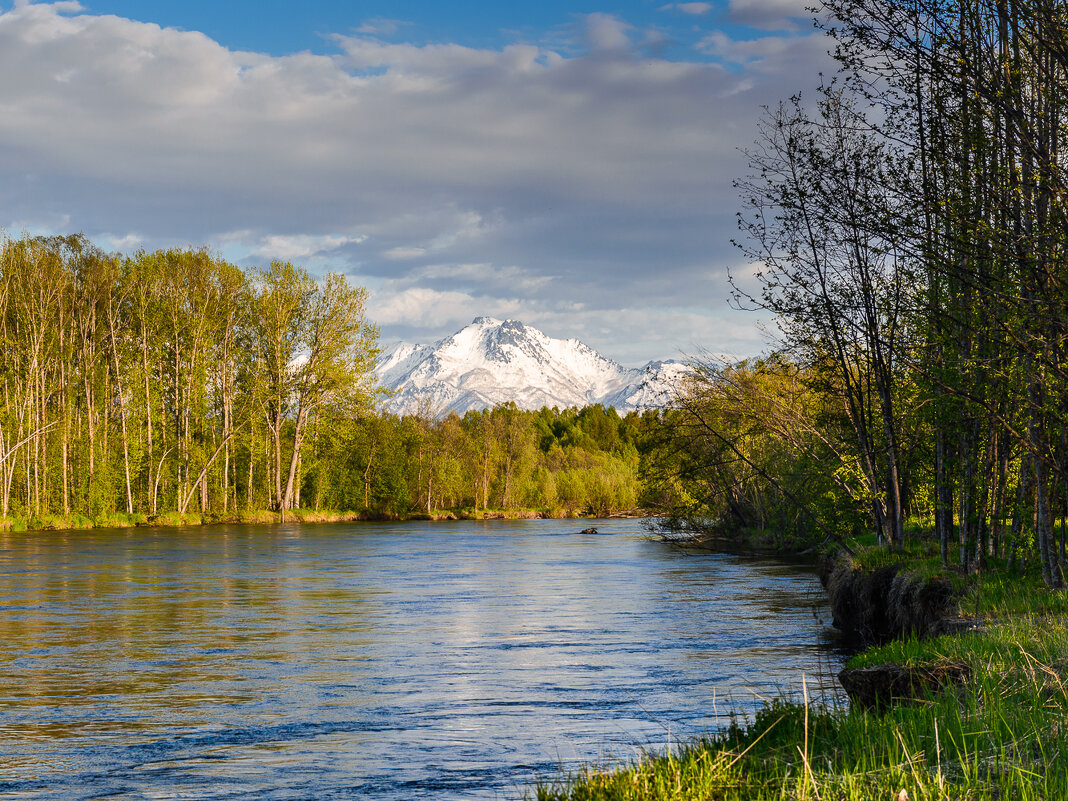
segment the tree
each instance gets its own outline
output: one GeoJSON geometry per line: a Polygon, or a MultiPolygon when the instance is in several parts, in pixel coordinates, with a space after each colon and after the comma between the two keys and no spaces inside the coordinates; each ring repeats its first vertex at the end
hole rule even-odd
{"type": "Polygon", "coordinates": [[[366,289],[351,287],[343,276],[331,273],[319,285],[304,270],[276,260],[266,269],[255,273],[255,340],[263,377],[265,415],[273,437],[274,506],[284,517],[285,510],[292,508],[302,446],[311,417],[324,411],[354,415],[369,407],[373,390],[373,365],[377,349],[377,328],[365,319],[366,289]],[[289,462],[283,483],[283,438],[286,433],[289,462]],[[283,430],[286,421],[293,423],[288,431],[283,430]]]}
{"type": "Polygon", "coordinates": [[[758,298],[736,289],[738,298],[777,315],[784,348],[804,365],[806,376],[821,383],[823,392],[839,398],[853,431],[857,452],[873,501],[872,512],[879,529],[889,542],[904,545],[904,516],[899,433],[901,422],[895,408],[900,396],[898,357],[906,333],[903,323],[906,283],[899,243],[900,218],[908,216],[892,196],[894,157],[885,144],[866,132],[864,121],[841,91],[824,89],[815,118],[810,117],[797,97],[767,115],[761,127],[761,139],[750,155],[754,175],[739,184],[746,210],[738,218],[746,238],[741,245],[750,260],[763,264],[758,276],[763,291],[758,298]]]}

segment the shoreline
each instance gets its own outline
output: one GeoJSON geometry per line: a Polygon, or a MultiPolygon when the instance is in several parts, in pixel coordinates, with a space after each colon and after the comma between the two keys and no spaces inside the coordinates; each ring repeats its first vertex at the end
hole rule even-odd
{"type": "MultiPolygon", "coordinates": [[[[866,645],[848,661],[837,678],[851,700],[846,707],[823,708],[806,696],[772,699],[751,721],[743,718],[696,741],[680,743],[667,754],[647,754],[629,764],[588,765],[582,772],[530,790],[536,801],[648,801],[696,798],[742,801],[821,798],[842,801],[941,799],[1068,799],[1068,728],[1062,724],[1068,710],[1068,594],[1048,592],[1033,571],[1019,575],[998,564],[979,576],[957,575],[914,555],[858,548],[857,555],[825,556],[819,570],[839,630],[859,637],[866,645]]],[[[799,557],[788,547],[769,554],[766,547],[746,549],[751,537],[695,537],[692,546],[757,556],[799,557]]]]}
{"type": "MultiPolygon", "coordinates": [[[[14,517],[0,518],[0,532],[31,534],[44,531],[142,527],[151,528],[170,528],[223,525],[281,524],[280,512],[268,510],[252,510],[238,513],[186,513],[166,512],[155,515],[114,513],[93,517],[78,514],[37,516],[26,519],[14,517]]],[[[519,520],[542,519],[564,520],[603,519],[638,519],[656,516],[649,511],[640,509],[621,510],[607,514],[571,513],[565,510],[523,509],[502,510],[498,509],[482,510],[464,509],[398,514],[369,511],[346,511],[322,509],[292,509],[285,512],[285,524],[363,522],[369,523],[423,521],[439,522],[465,520],[519,520]]]]}

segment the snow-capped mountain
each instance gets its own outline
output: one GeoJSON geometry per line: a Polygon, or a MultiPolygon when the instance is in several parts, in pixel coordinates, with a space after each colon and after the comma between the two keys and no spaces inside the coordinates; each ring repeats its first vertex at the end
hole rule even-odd
{"type": "Polygon", "coordinates": [[[688,369],[683,363],[659,360],[637,369],[628,369],[607,358],[576,339],[558,340],[518,321],[480,317],[456,333],[430,345],[397,344],[385,350],[379,358],[377,369],[380,384],[395,391],[385,405],[388,410],[401,414],[418,412],[422,406],[433,416],[451,410],[461,414],[469,410],[488,408],[511,400],[525,410],[556,406],[561,408],[599,403],[614,406],[619,412],[662,406],[670,399],[672,388],[688,369]]]}

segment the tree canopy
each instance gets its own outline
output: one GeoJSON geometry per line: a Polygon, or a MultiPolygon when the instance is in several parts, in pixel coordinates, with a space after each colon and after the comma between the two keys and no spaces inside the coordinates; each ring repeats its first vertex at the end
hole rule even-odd
{"type": "Polygon", "coordinates": [[[773,313],[782,336],[772,360],[703,370],[680,403],[675,430],[693,433],[693,444],[676,467],[707,474],[704,485],[718,490],[707,511],[744,521],[792,512],[820,531],[872,525],[895,548],[904,543],[906,517],[931,520],[946,562],[977,570],[990,557],[1035,559],[1051,587],[1063,586],[1065,520],[1068,514],[1068,196],[1062,144],[1068,133],[1068,15],[1061,3],[1002,0],[826,0],[820,7],[842,72],[818,88],[815,102],[800,96],[768,110],[750,155],[751,173],[740,180],[740,249],[758,270],[756,287],[737,291],[738,302],[773,313]]]}

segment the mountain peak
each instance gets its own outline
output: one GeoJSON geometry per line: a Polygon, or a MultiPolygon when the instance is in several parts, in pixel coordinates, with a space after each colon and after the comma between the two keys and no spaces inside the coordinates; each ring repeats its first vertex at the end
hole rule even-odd
{"type": "Polygon", "coordinates": [[[480,409],[511,401],[521,408],[584,406],[597,403],[615,406],[620,412],[665,405],[682,366],[674,362],[654,362],[635,370],[625,368],[576,339],[557,340],[520,321],[480,316],[459,331],[431,345],[397,344],[383,352],[376,367],[382,385],[395,391],[385,407],[398,414],[413,413],[429,401],[433,415],[480,409]]]}

